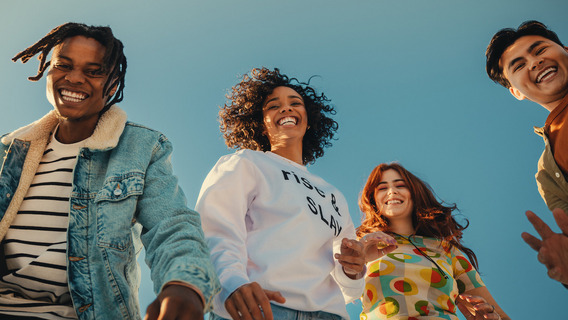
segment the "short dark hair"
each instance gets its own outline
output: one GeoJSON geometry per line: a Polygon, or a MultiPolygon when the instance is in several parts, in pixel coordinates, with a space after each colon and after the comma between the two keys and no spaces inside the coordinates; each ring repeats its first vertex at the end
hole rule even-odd
{"type": "Polygon", "coordinates": [[[240,82],[232,88],[231,93],[227,96],[228,100],[219,113],[220,129],[225,139],[226,145],[230,148],[269,151],[271,147],[268,139],[264,134],[263,103],[276,87],[285,86],[294,90],[303,98],[308,118],[308,129],[303,137],[302,150],[303,164],[313,163],[316,158],[323,156],[324,148],[332,145],[331,141],[338,127],[337,122],[327,115],[335,114],[334,107],[328,102],[330,101],[323,93],[317,94],[314,88],[307,83],[300,82],[295,78],[291,78],[281,73],[278,68],[271,70],[264,68],[253,68],[249,74],[245,74],[240,82]]]}
{"type": "Polygon", "coordinates": [[[543,23],[535,20],[530,20],[522,23],[517,29],[509,28],[502,29],[495,34],[488,45],[486,52],[486,71],[489,77],[494,81],[507,88],[511,87],[510,83],[503,74],[503,70],[499,64],[500,59],[505,50],[521,37],[531,35],[541,36],[554,42],[563,47],[565,47],[559,39],[556,33],[547,28],[543,23]]]}
{"type": "Polygon", "coordinates": [[[106,50],[103,59],[103,71],[108,77],[103,89],[103,95],[108,95],[115,86],[117,89],[112,99],[106,104],[101,113],[106,111],[113,104],[122,101],[126,70],[127,65],[126,58],[123,51],[124,47],[121,41],[115,38],[110,27],[96,26],[90,26],[80,23],[74,23],[70,22],[61,25],[53,29],[45,36],[31,46],[22,51],[11,59],[15,62],[20,59],[24,64],[34,56],[39,53],[38,59],[41,61],[38,68],[38,73],[34,76],[27,78],[32,81],[36,81],[42,78],[44,72],[50,64],[46,59],[52,49],[70,37],[81,36],[94,39],[104,46],[106,50]]]}

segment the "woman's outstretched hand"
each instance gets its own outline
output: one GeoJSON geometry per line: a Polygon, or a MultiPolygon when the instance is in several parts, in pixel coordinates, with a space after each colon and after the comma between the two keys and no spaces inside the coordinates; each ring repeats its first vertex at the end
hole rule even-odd
{"type": "Polygon", "coordinates": [[[393,251],[398,247],[396,239],[389,235],[381,231],[377,231],[372,233],[367,234],[359,240],[363,245],[364,249],[365,261],[368,262],[373,261],[393,251]]]}

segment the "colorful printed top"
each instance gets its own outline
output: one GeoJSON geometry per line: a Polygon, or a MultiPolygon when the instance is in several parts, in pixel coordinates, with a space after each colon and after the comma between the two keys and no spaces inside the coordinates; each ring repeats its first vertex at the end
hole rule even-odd
{"type": "Polygon", "coordinates": [[[363,310],[360,316],[360,320],[381,319],[406,319],[410,320],[419,319],[440,319],[457,320],[455,300],[459,294],[472,289],[485,286],[480,277],[463,252],[455,248],[447,250],[442,246],[440,241],[434,238],[418,236],[411,237],[412,244],[405,237],[395,236],[399,247],[393,252],[367,264],[367,268],[365,292],[362,297],[363,310]],[[430,257],[439,266],[437,266],[423,255],[430,257]]]}

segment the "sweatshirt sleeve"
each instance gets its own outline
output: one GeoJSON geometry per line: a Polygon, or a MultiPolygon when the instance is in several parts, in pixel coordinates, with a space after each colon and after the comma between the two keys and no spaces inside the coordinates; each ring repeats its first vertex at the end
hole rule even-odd
{"type": "Polygon", "coordinates": [[[342,266],[335,257],[335,253],[340,253],[341,249],[341,243],[343,238],[356,239],[355,228],[350,218],[349,217],[343,231],[339,236],[334,239],[333,246],[333,256],[335,266],[331,274],[332,276],[338,284],[344,297],[346,305],[347,304],[357,299],[361,298],[364,290],[365,282],[364,277],[358,280],[354,280],[348,277],[343,271],[342,266]]]}
{"type": "Polygon", "coordinates": [[[200,213],[207,244],[211,251],[211,258],[221,284],[221,290],[214,300],[214,309],[225,311],[224,302],[231,293],[241,286],[250,282],[246,269],[248,255],[246,245],[247,236],[246,217],[249,204],[253,201],[256,187],[256,167],[247,159],[242,158],[237,154],[223,156],[208,174],[202,186],[196,205],[196,211],[200,213]]]}

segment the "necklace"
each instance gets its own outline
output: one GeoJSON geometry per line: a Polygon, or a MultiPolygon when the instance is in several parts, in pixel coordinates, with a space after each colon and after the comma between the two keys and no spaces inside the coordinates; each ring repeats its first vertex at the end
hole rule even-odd
{"type": "Polygon", "coordinates": [[[401,235],[394,232],[391,232],[394,234],[408,241],[416,248],[419,253],[435,265],[440,273],[444,276],[445,279],[448,279],[448,276],[434,260],[430,257],[422,252],[422,250],[415,245],[410,239],[410,237],[406,237],[401,235]]]}

